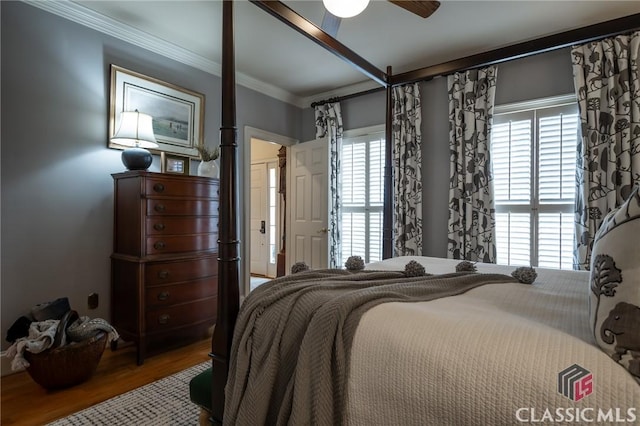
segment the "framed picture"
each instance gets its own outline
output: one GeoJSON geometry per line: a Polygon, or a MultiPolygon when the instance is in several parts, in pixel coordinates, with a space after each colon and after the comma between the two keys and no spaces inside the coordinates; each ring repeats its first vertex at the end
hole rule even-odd
{"type": "Polygon", "coordinates": [[[154,135],[160,147],[150,150],[155,153],[164,152],[198,158],[198,152],[196,146],[202,143],[204,131],[204,95],[111,64],[109,136],[109,147],[121,149],[125,147],[111,142],[111,138],[119,127],[120,115],[122,111],[138,111],[152,116],[154,135]]]}
{"type": "Polygon", "coordinates": [[[161,173],[168,173],[188,175],[190,174],[190,157],[186,156],[175,155],[163,152],[161,152],[161,173]]]}

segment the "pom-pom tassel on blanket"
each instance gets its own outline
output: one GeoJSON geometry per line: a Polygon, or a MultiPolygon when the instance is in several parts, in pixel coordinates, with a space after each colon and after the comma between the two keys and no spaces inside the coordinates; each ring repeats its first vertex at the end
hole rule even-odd
{"type": "Polygon", "coordinates": [[[415,277],[422,276],[426,275],[425,267],[416,261],[412,260],[406,264],[404,273],[409,277],[415,277]]]}
{"type": "Polygon", "coordinates": [[[532,284],[537,277],[537,273],[534,268],[530,267],[519,267],[513,271],[511,275],[515,278],[521,283],[528,284],[532,284]]]}
{"type": "Polygon", "coordinates": [[[364,269],[365,265],[364,261],[363,260],[360,256],[350,256],[345,263],[345,266],[347,270],[352,271],[359,271],[364,269]]]}
{"type": "Polygon", "coordinates": [[[291,269],[291,273],[293,274],[310,270],[309,266],[304,262],[297,262],[292,265],[291,269]]]}
{"type": "Polygon", "coordinates": [[[468,261],[464,260],[466,261],[462,261],[456,265],[456,272],[465,272],[467,271],[472,272],[476,272],[477,270],[477,266],[476,268],[475,263],[468,261]]]}

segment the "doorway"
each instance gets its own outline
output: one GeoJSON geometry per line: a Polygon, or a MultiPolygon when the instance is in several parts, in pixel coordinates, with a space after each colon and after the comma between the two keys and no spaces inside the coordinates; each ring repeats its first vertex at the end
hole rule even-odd
{"type": "Polygon", "coordinates": [[[277,255],[281,248],[284,219],[288,207],[285,202],[283,210],[278,187],[280,173],[277,153],[282,146],[289,147],[299,142],[295,139],[254,128],[245,125],[244,132],[244,158],[243,195],[241,202],[244,206],[243,210],[242,227],[243,242],[241,251],[244,265],[241,271],[243,286],[240,292],[245,295],[258,285],[276,275],[275,263],[272,256],[275,251],[277,255]]]}
{"type": "Polygon", "coordinates": [[[278,155],[281,145],[255,138],[251,138],[250,196],[250,274],[254,283],[253,277],[276,278],[276,259],[282,239],[281,212],[281,202],[277,184],[279,180],[278,155]]]}

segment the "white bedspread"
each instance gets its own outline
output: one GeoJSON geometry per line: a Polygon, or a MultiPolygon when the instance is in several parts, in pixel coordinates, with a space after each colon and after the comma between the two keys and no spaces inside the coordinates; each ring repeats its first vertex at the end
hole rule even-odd
{"type": "MultiPolygon", "coordinates": [[[[513,284],[485,285],[458,296],[418,303],[385,303],[370,310],[362,317],[353,342],[348,390],[348,425],[492,425],[529,423],[584,424],[604,420],[617,424],[640,424],[640,386],[625,369],[613,361],[596,346],[588,328],[588,272],[559,271],[536,268],[539,276],[533,285],[513,284]],[[577,402],[567,398],[558,392],[558,373],[576,363],[593,374],[593,392],[577,402]]],[[[423,257],[400,257],[369,265],[367,269],[403,270],[408,261],[415,260],[423,264],[429,273],[453,272],[458,261],[423,257]]],[[[478,272],[510,273],[516,268],[478,263],[478,272]]]]}

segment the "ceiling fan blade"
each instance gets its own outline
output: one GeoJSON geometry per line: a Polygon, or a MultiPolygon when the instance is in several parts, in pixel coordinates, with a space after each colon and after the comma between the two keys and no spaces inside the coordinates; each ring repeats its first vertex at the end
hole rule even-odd
{"type": "Polygon", "coordinates": [[[321,29],[331,36],[335,38],[337,35],[338,30],[341,22],[341,18],[336,16],[332,14],[328,11],[325,11],[321,25],[321,29]]]}
{"type": "Polygon", "coordinates": [[[388,1],[413,13],[422,17],[422,18],[426,18],[433,14],[437,10],[440,5],[440,1],[414,0],[388,0],[388,1]]]}

